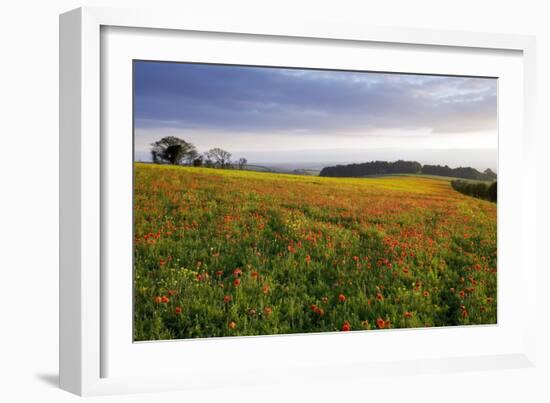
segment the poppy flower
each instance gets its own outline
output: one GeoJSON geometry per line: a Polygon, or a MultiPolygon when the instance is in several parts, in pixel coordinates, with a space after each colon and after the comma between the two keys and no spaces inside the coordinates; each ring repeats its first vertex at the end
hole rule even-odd
{"type": "Polygon", "coordinates": [[[180,314],[182,313],[182,308],[178,306],[178,307],[175,308],[175,313],[179,315],[180,314]]]}
{"type": "Polygon", "coordinates": [[[351,330],[351,326],[349,322],[345,321],[347,322],[344,322],[342,327],[342,331],[349,331],[351,330]]]}
{"type": "Polygon", "coordinates": [[[339,294],[338,298],[340,302],[345,302],[346,300],[346,296],[342,294],[339,294]]]}
{"type": "Polygon", "coordinates": [[[386,323],[382,318],[378,318],[376,321],[377,327],[380,329],[384,329],[386,327],[386,323]]]}
{"type": "Polygon", "coordinates": [[[239,286],[241,282],[241,280],[237,278],[237,280],[236,278],[233,282],[234,286],[239,286]]]}
{"type": "Polygon", "coordinates": [[[163,303],[167,303],[169,302],[169,298],[165,296],[162,296],[161,298],[161,302],[163,303]]]}
{"type": "Polygon", "coordinates": [[[428,297],[429,296],[429,292],[428,291],[424,291],[423,294],[424,297],[428,297]]]}
{"type": "Polygon", "coordinates": [[[220,270],[216,272],[216,276],[219,277],[221,277],[223,275],[223,271],[220,270]]]}
{"type": "Polygon", "coordinates": [[[160,304],[162,301],[162,297],[160,296],[156,296],[154,299],[155,303],[160,304]]]}
{"type": "Polygon", "coordinates": [[[382,301],[384,298],[382,294],[380,293],[378,293],[376,297],[378,301],[382,301]]]}
{"type": "Polygon", "coordinates": [[[264,294],[268,294],[270,289],[269,284],[268,286],[267,284],[263,286],[262,291],[264,294]]]}
{"type": "Polygon", "coordinates": [[[233,272],[233,275],[236,277],[238,277],[242,275],[242,270],[240,268],[236,268],[233,272]]]}
{"type": "Polygon", "coordinates": [[[177,294],[177,291],[175,290],[168,290],[168,294],[171,296],[173,296],[177,294]]]}
{"type": "Polygon", "coordinates": [[[237,325],[236,324],[234,321],[230,321],[228,324],[228,327],[233,330],[234,329],[235,329],[237,325]]]}
{"type": "Polygon", "coordinates": [[[410,311],[406,311],[404,314],[405,319],[406,318],[410,318],[412,317],[412,313],[410,311]]]}
{"type": "Polygon", "coordinates": [[[322,300],[323,304],[327,304],[328,302],[328,297],[324,296],[323,298],[322,296],[322,300]]]}
{"type": "Polygon", "coordinates": [[[257,278],[258,277],[258,273],[257,271],[253,271],[252,273],[251,271],[251,275],[253,278],[257,278]]]}
{"type": "Polygon", "coordinates": [[[266,315],[270,315],[272,312],[272,308],[270,307],[266,307],[264,308],[264,312],[266,315]]]}
{"type": "Polygon", "coordinates": [[[232,296],[230,295],[226,295],[223,297],[223,301],[226,303],[228,303],[232,300],[232,296]]]}

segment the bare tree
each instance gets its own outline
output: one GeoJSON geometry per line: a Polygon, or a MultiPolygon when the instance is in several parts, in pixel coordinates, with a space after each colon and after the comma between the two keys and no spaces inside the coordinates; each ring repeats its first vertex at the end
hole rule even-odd
{"type": "Polygon", "coordinates": [[[240,158],[237,162],[238,167],[242,170],[247,163],[247,159],[245,158],[240,158]]]}
{"type": "Polygon", "coordinates": [[[212,161],[213,165],[220,168],[225,168],[230,166],[231,154],[227,151],[220,148],[213,148],[206,153],[206,159],[212,161]]]}

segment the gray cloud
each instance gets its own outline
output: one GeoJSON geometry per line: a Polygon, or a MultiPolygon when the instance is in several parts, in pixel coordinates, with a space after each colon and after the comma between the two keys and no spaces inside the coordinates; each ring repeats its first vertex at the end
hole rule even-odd
{"type": "Polygon", "coordinates": [[[284,69],[172,63],[138,62],[135,67],[135,94],[136,128],[172,128],[253,133],[257,135],[286,132],[302,135],[368,135],[376,130],[387,129],[409,131],[422,129],[440,135],[496,130],[497,96],[497,83],[496,79],[311,70],[284,69]]]}

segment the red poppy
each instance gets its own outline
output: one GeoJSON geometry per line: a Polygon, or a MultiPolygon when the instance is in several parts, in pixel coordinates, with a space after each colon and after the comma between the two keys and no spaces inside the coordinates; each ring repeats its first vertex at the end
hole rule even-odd
{"type": "Polygon", "coordinates": [[[376,297],[378,301],[382,301],[384,298],[382,294],[380,293],[378,293],[376,297]]]}
{"type": "Polygon", "coordinates": [[[407,318],[411,318],[413,316],[411,312],[409,311],[407,311],[404,313],[404,317],[407,318]]]}
{"type": "Polygon", "coordinates": [[[155,303],[160,304],[162,302],[162,298],[160,296],[156,296],[154,299],[155,303]]]}
{"type": "Polygon", "coordinates": [[[253,278],[257,278],[258,276],[258,272],[254,271],[250,273],[252,274],[251,275],[253,278]]]}
{"type": "Polygon", "coordinates": [[[429,296],[429,292],[428,291],[424,291],[423,294],[424,297],[428,297],[429,296]]]}
{"type": "Polygon", "coordinates": [[[230,321],[228,324],[228,327],[233,330],[234,329],[235,329],[237,325],[236,324],[234,321],[230,321]]]}
{"type": "Polygon", "coordinates": [[[342,294],[339,294],[338,298],[340,302],[345,302],[346,300],[346,296],[342,294]]]}
{"type": "Polygon", "coordinates": [[[175,308],[175,313],[177,314],[181,314],[182,312],[182,308],[178,306],[178,307],[175,308]]]}
{"type": "Polygon", "coordinates": [[[177,291],[175,290],[168,290],[168,294],[171,296],[173,296],[177,294],[177,291]]]}
{"type": "Polygon", "coordinates": [[[342,327],[342,331],[349,331],[351,330],[351,326],[349,322],[345,321],[347,322],[344,322],[342,327]]]}
{"type": "Polygon", "coordinates": [[[270,307],[266,307],[264,308],[264,312],[266,315],[270,315],[272,312],[272,308],[270,307]]]}
{"type": "Polygon", "coordinates": [[[161,302],[163,303],[167,303],[169,302],[169,298],[165,296],[162,296],[161,298],[161,302]]]}
{"type": "Polygon", "coordinates": [[[377,327],[380,329],[384,329],[386,327],[386,323],[382,318],[378,318],[376,321],[377,327]]]}
{"type": "Polygon", "coordinates": [[[240,268],[236,268],[233,272],[233,275],[236,277],[238,277],[242,275],[242,270],[240,268]]]}
{"type": "Polygon", "coordinates": [[[223,301],[226,303],[228,303],[232,300],[232,296],[230,295],[226,295],[223,297],[223,301]]]}
{"type": "Polygon", "coordinates": [[[223,275],[223,271],[220,270],[216,272],[216,276],[219,277],[221,277],[223,275]]]}
{"type": "Polygon", "coordinates": [[[264,294],[268,294],[270,289],[269,285],[265,284],[262,289],[262,291],[264,294]]]}
{"type": "Polygon", "coordinates": [[[306,255],[305,259],[307,264],[309,264],[311,260],[311,259],[310,255],[306,255]]]}
{"type": "Polygon", "coordinates": [[[241,280],[237,278],[237,280],[236,278],[233,282],[234,286],[239,286],[241,282],[241,280]]]}

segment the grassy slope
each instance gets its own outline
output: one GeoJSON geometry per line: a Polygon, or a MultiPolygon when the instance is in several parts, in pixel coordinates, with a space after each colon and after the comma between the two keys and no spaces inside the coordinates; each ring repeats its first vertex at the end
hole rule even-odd
{"type": "Polygon", "coordinates": [[[376,178],[328,178],[201,168],[190,168],[136,164],[135,179],[135,338],[139,340],[342,330],[347,322],[352,330],[394,327],[409,327],[496,323],[496,205],[470,198],[452,190],[446,180],[403,176],[376,178]]]}

